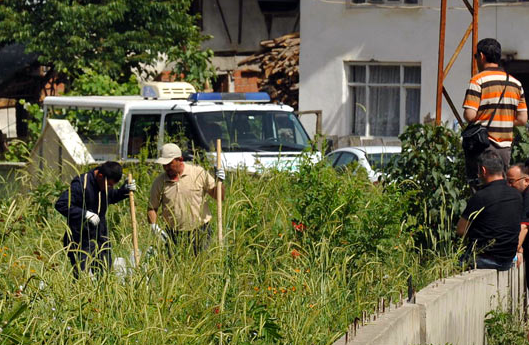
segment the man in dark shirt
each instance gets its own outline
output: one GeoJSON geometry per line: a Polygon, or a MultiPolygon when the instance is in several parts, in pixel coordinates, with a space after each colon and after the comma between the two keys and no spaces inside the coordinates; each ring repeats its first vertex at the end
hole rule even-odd
{"type": "Polygon", "coordinates": [[[109,204],[116,203],[128,197],[130,191],[136,190],[136,185],[133,179],[130,184],[126,182],[120,189],[114,189],[114,185],[118,183],[122,175],[122,166],[116,162],[106,162],[87,173],[76,177],[72,181],[70,187],[61,194],[55,205],[56,210],[66,217],[69,228],[63,238],[63,242],[74,270],[75,279],[79,277],[79,271],[85,271],[88,267],[91,273],[101,272],[102,269],[110,269],[112,264],[111,257],[111,248],[106,221],[106,212],[109,204]]]}
{"type": "Polygon", "coordinates": [[[469,248],[475,247],[475,264],[477,268],[491,268],[499,270],[508,270],[511,266],[516,253],[520,231],[520,223],[522,211],[522,196],[517,190],[507,185],[507,181],[503,177],[504,166],[501,158],[497,153],[489,151],[482,154],[478,159],[479,177],[484,185],[470,200],[462,216],[458,222],[456,231],[459,236],[466,236],[469,240],[469,248]]]}
{"type": "Polygon", "coordinates": [[[519,240],[518,247],[518,253],[523,253],[527,243],[524,244],[524,240],[526,236],[528,230],[529,220],[529,168],[522,163],[518,163],[510,167],[507,172],[507,183],[512,187],[518,190],[522,194],[523,202],[523,209],[521,217],[521,224],[519,240]]]}

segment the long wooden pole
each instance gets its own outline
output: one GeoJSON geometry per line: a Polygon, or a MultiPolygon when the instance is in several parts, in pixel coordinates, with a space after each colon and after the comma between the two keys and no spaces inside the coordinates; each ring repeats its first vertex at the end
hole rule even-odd
{"type": "Polygon", "coordinates": [[[471,70],[472,76],[476,74],[478,70],[477,67],[477,63],[474,57],[477,52],[478,34],[478,30],[479,8],[479,0],[474,0],[473,3],[473,10],[472,14],[473,18],[472,23],[472,49],[471,66],[472,66],[471,70]]]}
{"type": "MultiPolygon", "coordinates": [[[[223,242],[223,238],[222,215],[222,182],[219,178],[217,181],[216,191],[217,191],[217,217],[218,237],[219,243],[221,246],[223,242]]],[[[216,152],[217,150],[217,169],[222,169],[221,144],[221,139],[217,139],[216,152]]]]}
{"type": "Polygon", "coordinates": [[[445,39],[446,20],[447,0],[442,0],[441,3],[440,21],[439,38],[438,66],[437,86],[436,103],[436,126],[441,124],[442,98],[442,93],[444,77],[443,70],[444,72],[444,61],[445,39]]]}
{"type": "MultiPolygon", "coordinates": [[[[133,242],[134,256],[136,267],[139,267],[140,260],[139,255],[138,245],[137,230],[137,225],[135,211],[134,197],[134,193],[133,191],[129,191],[130,212],[131,214],[133,242]]],[[[132,181],[132,174],[128,173],[128,182],[131,183],[132,181]]]]}
{"type": "Polygon", "coordinates": [[[473,29],[473,25],[474,24],[470,23],[464,35],[454,53],[452,57],[449,61],[443,72],[444,78],[446,78],[446,76],[450,70],[453,64],[457,58],[467,40],[471,33],[473,29]]]}

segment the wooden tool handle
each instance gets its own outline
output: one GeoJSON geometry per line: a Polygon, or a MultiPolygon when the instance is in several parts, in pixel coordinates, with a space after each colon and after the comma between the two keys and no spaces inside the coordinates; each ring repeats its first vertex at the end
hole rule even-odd
{"type": "MultiPolygon", "coordinates": [[[[129,197],[130,207],[132,226],[133,243],[134,255],[136,267],[139,267],[140,260],[139,255],[138,244],[137,231],[137,227],[135,211],[134,197],[134,193],[133,191],[129,191],[129,197]]],[[[128,183],[130,184],[132,181],[132,174],[128,173],[128,183]]]]}
{"type": "MultiPolygon", "coordinates": [[[[217,218],[218,234],[219,244],[222,245],[223,241],[222,215],[222,181],[218,178],[216,187],[217,195],[217,218]]],[[[217,169],[222,169],[221,144],[221,139],[217,139],[217,146],[216,144],[217,152],[217,169]]]]}

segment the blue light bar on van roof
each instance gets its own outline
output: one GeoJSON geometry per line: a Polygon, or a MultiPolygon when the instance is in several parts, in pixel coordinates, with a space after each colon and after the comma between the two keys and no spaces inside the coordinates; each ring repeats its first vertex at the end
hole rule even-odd
{"type": "Polygon", "coordinates": [[[263,92],[239,93],[222,93],[215,92],[211,93],[194,93],[189,96],[188,101],[195,102],[203,101],[216,102],[221,102],[225,101],[232,102],[270,102],[270,97],[267,93],[263,92]]]}

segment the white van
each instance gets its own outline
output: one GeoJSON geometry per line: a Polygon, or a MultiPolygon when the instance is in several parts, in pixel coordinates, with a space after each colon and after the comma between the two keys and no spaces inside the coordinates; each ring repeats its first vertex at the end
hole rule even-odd
{"type": "Polygon", "coordinates": [[[52,96],[44,98],[44,125],[48,117],[59,117],[65,113],[65,109],[76,110],[106,111],[121,117],[121,127],[118,135],[101,135],[97,137],[80,137],[95,161],[115,160],[126,161],[135,161],[143,148],[150,144],[149,159],[155,158],[160,147],[166,142],[179,142],[186,160],[192,160],[194,149],[200,148],[208,152],[215,152],[216,139],[221,139],[222,147],[222,159],[224,167],[230,169],[245,167],[252,172],[274,166],[281,168],[291,167],[293,163],[309,145],[309,136],[294,113],[292,108],[286,105],[271,104],[269,96],[265,93],[196,93],[193,87],[186,83],[150,83],[142,85],[142,96],[52,96]]]}

